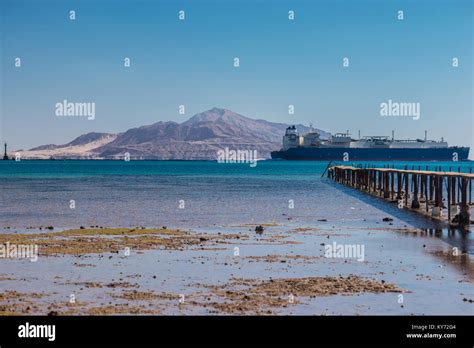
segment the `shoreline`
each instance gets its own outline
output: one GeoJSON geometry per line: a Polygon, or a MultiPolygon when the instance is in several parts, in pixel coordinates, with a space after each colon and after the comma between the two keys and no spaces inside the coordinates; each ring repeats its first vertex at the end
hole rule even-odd
{"type": "Polygon", "coordinates": [[[20,259],[0,259],[3,267],[0,278],[0,315],[87,315],[148,314],[153,315],[196,314],[200,315],[215,314],[231,315],[250,314],[264,315],[287,314],[319,315],[374,314],[373,308],[384,307],[382,313],[388,310],[388,314],[468,314],[472,309],[468,289],[472,289],[474,281],[474,268],[468,254],[463,254],[449,261],[449,250],[440,239],[423,238],[412,239],[423,232],[416,228],[399,228],[387,231],[388,226],[363,231],[356,229],[310,227],[290,228],[269,222],[260,236],[253,230],[254,224],[217,228],[220,232],[197,232],[159,228],[155,229],[84,229],[8,235],[0,233],[0,243],[16,236],[17,241],[37,241],[43,249],[36,263],[20,259]],[[433,282],[458,292],[457,306],[440,306],[437,302],[425,303],[422,310],[409,299],[419,293],[430,293],[433,282]],[[354,243],[362,241],[368,251],[364,262],[359,262],[353,258],[327,258],[324,254],[324,244],[339,243],[354,243]],[[435,260],[442,265],[443,277],[439,275],[440,267],[421,267],[419,261],[435,260]],[[411,246],[402,261],[398,255],[399,243],[411,246]],[[403,295],[405,302],[398,303],[399,295],[403,295]],[[128,246],[131,252],[127,257],[124,252],[128,246]],[[409,243],[402,243],[411,235],[409,243]],[[342,300],[346,307],[340,308],[342,300]],[[424,247],[415,247],[422,242],[424,247]],[[449,278],[458,280],[450,283],[449,278]],[[70,302],[72,294],[75,302],[70,302]]]}
{"type": "MultiPolygon", "coordinates": [[[[468,159],[462,159],[455,162],[451,162],[440,160],[395,160],[385,159],[357,160],[344,162],[343,160],[338,162],[351,163],[370,163],[374,162],[387,163],[408,163],[412,164],[417,163],[459,163],[474,162],[474,159],[468,159]]],[[[19,161],[102,161],[125,162],[125,159],[101,158],[47,158],[23,158],[19,161]]],[[[138,159],[130,157],[130,161],[135,161],[142,162],[146,161],[157,162],[217,162],[217,159],[155,159],[151,158],[147,159],[138,159]]],[[[260,158],[255,161],[290,162],[307,162],[326,163],[334,160],[329,159],[313,160],[288,160],[268,158],[260,158]]],[[[4,161],[15,161],[15,156],[9,155],[9,160],[1,159],[0,164],[4,161]]],[[[249,164],[246,162],[237,162],[229,164],[249,164]]]]}

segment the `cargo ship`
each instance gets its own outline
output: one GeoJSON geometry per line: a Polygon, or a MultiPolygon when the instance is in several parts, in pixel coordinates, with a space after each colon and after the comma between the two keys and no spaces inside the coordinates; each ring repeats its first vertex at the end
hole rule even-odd
{"type": "Polygon", "coordinates": [[[424,139],[406,140],[398,140],[394,138],[394,134],[392,130],[392,137],[386,136],[367,136],[353,140],[349,132],[332,135],[326,139],[321,139],[319,132],[311,131],[303,135],[299,134],[297,129],[294,125],[287,128],[283,140],[283,146],[281,150],[271,152],[272,159],[296,160],[330,160],[353,161],[377,160],[384,161],[462,161],[468,159],[470,147],[449,146],[442,138],[440,141],[428,140],[426,130],[424,139]]]}

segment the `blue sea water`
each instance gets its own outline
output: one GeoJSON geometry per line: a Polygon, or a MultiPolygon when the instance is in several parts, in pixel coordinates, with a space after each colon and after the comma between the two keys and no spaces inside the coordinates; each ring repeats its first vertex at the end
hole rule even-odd
{"type": "MultiPolygon", "coordinates": [[[[154,250],[125,259],[116,255],[112,259],[88,257],[87,262],[95,266],[84,268],[74,266],[77,258],[51,258],[36,264],[26,261],[19,265],[17,259],[2,265],[2,273],[13,275],[20,280],[0,283],[0,290],[27,289],[34,291],[39,288],[56,292],[60,302],[74,290],[91,303],[106,295],[61,286],[56,283],[58,276],[73,281],[113,282],[127,274],[140,274],[142,289],[178,293],[190,291],[188,285],[224,282],[231,277],[252,278],[358,275],[392,282],[409,291],[403,309],[392,294],[362,294],[358,296],[335,296],[313,299],[310,304],[288,309],[300,314],[471,314],[471,308],[462,299],[472,292],[474,242],[472,232],[447,230],[435,222],[321,177],[327,162],[260,161],[254,169],[248,164],[223,164],[201,161],[0,161],[0,233],[25,232],[36,233],[39,226],[54,226],[54,230],[84,226],[136,227],[174,227],[209,233],[245,233],[250,238],[239,245],[243,256],[292,255],[323,256],[325,243],[332,242],[365,245],[367,262],[350,262],[321,258],[314,262],[293,264],[281,263],[251,262],[244,258],[235,261],[232,244],[213,250],[187,250],[177,252],[154,250]],[[264,238],[268,235],[288,237],[296,243],[286,244],[267,243],[253,232],[256,224],[273,223],[265,227],[264,238]],[[459,258],[448,258],[454,245],[464,254],[459,258]],[[386,216],[393,217],[392,223],[381,221],[386,216]],[[75,200],[75,209],[71,209],[71,200],[75,200]],[[310,228],[304,233],[296,228],[310,228]]],[[[416,163],[434,169],[471,171],[472,162],[452,163],[416,163]]],[[[414,163],[381,163],[376,166],[392,165],[401,169],[414,163]]],[[[173,306],[166,313],[181,313],[173,306]]],[[[114,300],[103,297],[105,302],[114,300]]]]}
{"type": "MultiPolygon", "coordinates": [[[[257,166],[253,168],[248,164],[242,163],[218,163],[214,161],[129,161],[89,160],[23,160],[21,161],[0,161],[0,178],[10,177],[17,178],[51,178],[74,177],[123,176],[168,176],[172,177],[183,176],[193,177],[197,176],[206,177],[219,176],[234,177],[238,176],[255,177],[270,176],[274,178],[291,177],[296,180],[307,179],[316,174],[322,175],[329,162],[321,161],[259,161],[257,166]]],[[[474,162],[469,161],[461,162],[338,162],[339,164],[354,165],[374,165],[378,167],[388,166],[402,169],[406,168],[438,170],[469,172],[474,169],[474,162]]]]}
{"type": "MultiPolygon", "coordinates": [[[[259,161],[255,168],[247,164],[227,164],[208,161],[41,161],[20,161],[0,161],[0,228],[9,227],[21,228],[44,226],[53,226],[57,228],[76,228],[80,226],[168,226],[194,228],[239,224],[276,223],[295,224],[299,226],[321,224],[321,220],[328,220],[325,224],[336,226],[362,227],[377,224],[388,214],[397,218],[394,224],[400,226],[437,227],[427,220],[396,209],[378,201],[321,177],[328,163],[312,161],[259,161]],[[76,206],[71,210],[71,200],[76,206]]],[[[376,166],[413,167],[470,172],[474,162],[419,162],[415,163],[393,162],[387,163],[375,162],[376,166]]],[[[353,163],[358,166],[367,163],[353,163]]]]}

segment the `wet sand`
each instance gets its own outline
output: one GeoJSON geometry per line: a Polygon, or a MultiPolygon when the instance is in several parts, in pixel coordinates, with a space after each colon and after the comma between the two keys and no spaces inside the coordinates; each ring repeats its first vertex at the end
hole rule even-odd
{"type": "Polygon", "coordinates": [[[425,231],[409,227],[392,226],[387,223],[367,228],[331,227],[331,221],[323,221],[317,226],[298,226],[289,224],[261,223],[264,232],[255,233],[256,223],[199,229],[191,231],[168,228],[106,228],[100,227],[71,229],[59,231],[27,229],[4,230],[0,235],[0,243],[37,244],[39,253],[37,263],[26,259],[0,259],[0,315],[89,315],[140,314],[179,315],[193,314],[258,315],[297,314],[310,315],[356,314],[472,314],[474,310],[474,268],[468,254],[460,252],[454,257],[451,245],[425,231]],[[364,244],[365,256],[363,261],[348,257],[325,257],[325,246],[334,242],[341,244],[364,244]]]}

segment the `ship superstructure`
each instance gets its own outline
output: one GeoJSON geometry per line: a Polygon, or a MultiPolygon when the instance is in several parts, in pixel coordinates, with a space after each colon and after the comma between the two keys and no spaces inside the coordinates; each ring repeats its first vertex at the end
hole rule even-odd
{"type": "Polygon", "coordinates": [[[447,142],[442,139],[440,141],[428,140],[426,130],[424,139],[406,140],[395,139],[393,130],[391,136],[364,136],[354,140],[349,132],[335,134],[326,139],[322,139],[319,133],[312,130],[301,136],[295,126],[290,126],[286,130],[283,140],[283,148],[279,151],[272,152],[272,158],[277,159],[300,160],[341,160],[345,159],[358,160],[467,160],[469,152],[469,147],[450,147],[447,142]]]}

